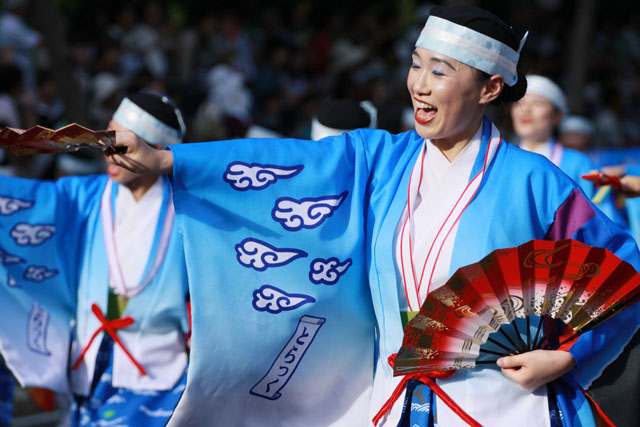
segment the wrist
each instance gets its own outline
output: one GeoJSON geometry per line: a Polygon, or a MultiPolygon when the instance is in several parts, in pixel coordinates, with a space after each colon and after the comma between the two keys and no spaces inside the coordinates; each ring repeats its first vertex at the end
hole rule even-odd
{"type": "Polygon", "coordinates": [[[159,173],[163,174],[167,174],[171,175],[173,172],[173,152],[170,149],[158,151],[161,155],[159,159],[159,163],[158,167],[159,173]]]}

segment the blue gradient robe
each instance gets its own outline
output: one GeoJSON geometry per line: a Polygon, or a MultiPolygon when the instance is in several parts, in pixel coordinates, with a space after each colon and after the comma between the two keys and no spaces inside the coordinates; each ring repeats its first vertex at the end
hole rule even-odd
{"type": "MultiPolygon", "coordinates": [[[[398,274],[394,253],[394,233],[405,206],[409,176],[424,140],[413,131],[398,135],[374,130],[360,130],[316,142],[293,140],[233,140],[171,147],[174,155],[174,197],[180,230],[184,233],[187,264],[190,277],[193,315],[192,356],[187,388],[169,425],[198,425],[214,414],[221,425],[277,425],[290,426],[367,425],[393,389],[392,371],[386,364],[387,356],[398,351],[403,336],[398,303],[398,274]],[[373,326],[378,328],[380,360],[375,380],[377,389],[368,408],[373,379],[373,326]]],[[[461,218],[450,270],[476,261],[495,249],[518,245],[534,238],[560,239],[569,237],[609,249],[638,268],[640,260],[634,241],[594,208],[574,182],[544,158],[503,143],[486,174],[479,190],[461,218]]],[[[593,333],[584,334],[571,350],[579,364],[570,377],[585,387],[621,349],[639,325],[639,307],[632,308],[593,333]]],[[[571,387],[562,397],[566,425],[588,425],[592,415],[584,398],[571,387]]],[[[472,177],[482,165],[479,160],[471,173],[472,177]]]]}
{"type": "MultiPolygon", "coordinates": [[[[22,386],[35,386],[85,396],[90,395],[96,361],[103,333],[99,334],[77,370],[70,371],[70,365],[74,363],[90,337],[100,324],[91,311],[91,304],[96,303],[106,315],[109,285],[109,276],[100,209],[107,176],[77,177],[63,178],[56,182],[45,182],[0,176],[0,311],[4,314],[0,326],[0,349],[8,365],[22,386]]],[[[142,292],[129,300],[124,315],[134,317],[134,324],[117,332],[136,359],[149,373],[143,378],[118,348],[114,348],[111,382],[116,389],[125,388],[135,391],[164,393],[173,397],[163,408],[147,407],[150,412],[144,425],[149,425],[159,418],[154,410],[162,408],[165,421],[182,391],[172,392],[185,375],[187,362],[184,335],[189,330],[184,296],[188,289],[181,236],[173,226],[164,262],[155,277],[142,292]],[[153,349],[172,349],[160,356],[153,349]],[[166,366],[180,366],[169,371],[166,366]]],[[[121,410],[111,410],[106,418],[120,419],[120,415],[132,409],[121,404],[121,410]]],[[[164,207],[171,202],[168,179],[164,181],[164,207]]]]}

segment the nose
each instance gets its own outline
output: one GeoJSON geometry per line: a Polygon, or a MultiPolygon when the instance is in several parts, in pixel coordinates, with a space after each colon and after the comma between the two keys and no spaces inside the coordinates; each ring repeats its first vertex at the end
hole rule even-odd
{"type": "Polygon", "coordinates": [[[424,71],[425,70],[420,70],[415,76],[414,81],[413,79],[412,87],[414,94],[419,95],[429,95],[431,92],[428,77],[429,74],[424,71]]]}

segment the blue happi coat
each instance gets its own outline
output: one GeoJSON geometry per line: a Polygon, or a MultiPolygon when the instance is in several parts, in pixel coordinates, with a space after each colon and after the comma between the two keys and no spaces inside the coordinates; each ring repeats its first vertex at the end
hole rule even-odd
{"type": "MultiPolygon", "coordinates": [[[[214,415],[221,425],[275,425],[292,426],[367,425],[394,388],[389,365],[379,362],[373,398],[374,326],[378,328],[379,360],[384,361],[400,347],[403,333],[398,302],[398,273],[394,253],[394,235],[406,203],[409,175],[424,141],[415,131],[394,135],[375,130],[360,130],[316,142],[293,140],[235,140],[171,147],[174,157],[174,195],[179,227],[184,235],[193,306],[192,355],[188,385],[169,425],[200,425],[214,415]]],[[[504,143],[498,150],[477,193],[460,219],[450,271],[476,261],[495,249],[516,246],[534,238],[561,239],[571,237],[591,245],[606,247],[639,268],[640,258],[633,240],[594,208],[577,185],[547,160],[504,143]]],[[[559,398],[567,425],[587,425],[593,418],[584,397],[576,391],[576,382],[585,386],[616,356],[640,323],[638,307],[633,307],[594,332],[583,335],[571,350],[579,366],[570,374],[571,384],[559,398]]],[[[480,158],[471,172],[473,177],[482,166],[480,158]]]]}
{"type": "MultiPolygon", "coordinates": [[[[561,149],[560,160],[556,165],[567,175],[580,185],[586,195],[592,198],[597,194],[598,190],[589,180],[581,178],[581,176],[597,170],[597,167],[588,155],[579,151],[565,147],[557,147],[561,149]]],[[[628,225],[622,214],[615,205],[614,195],[611,193],[604,197],[598,202],[597,207],[601,210],[613,221],[622,228],[627,229],[628,225]]],[[[559,143],[553,138],[552,146],[559,143]]]]}
{"type": "MultiPolygon", "coordinates": [[[[101,209],[103,194],[108,181],[107,176],[71,177],[52,182],[44,182],[0,176],[0,311],[4,312],[0,327],[0,349],[9,367],[22,386],[36,386],[83,396],[91,395],[98,353],[104,333],[100,332],[89,347],[90,336],[102,325],[90,307],[95,303],[106,315],[109,289],[109,270],[105,248],[101,209]],[[76,369],[70,368],[87,345],[88,351],[76,369]]],[[[173,226],[168,242],[164,262],[146,288],[128,302],[123,315],[134,318],[133,324],[116,332],[128,349],[147,372],[146,377],[141,374],[116,344],[109,364],[109,385],[114,387],[114,393],[122,389],[155,393],[166,390],[171,393],[185,375],[187,360],[184,338],[189,329],[185,301],[188,288],[181,236],[173,226]]],[[[164,213],[172,203],[170,185],[165,177],[163,182],[164,194],[159,222],[164,221],[164,213]]],[[[180,389],[174,396],[169,412],[179,396],[180,389]]],[[[113,410],[106,415],[116,416],[120,411],[113,410]]],[[[158,230],[152,247],[157,248],[158,230]]],[[[114,184],[113,199],[119,185],[114,184]]],[[[158,418],[154,413],[149,419],[158,418]]]]}

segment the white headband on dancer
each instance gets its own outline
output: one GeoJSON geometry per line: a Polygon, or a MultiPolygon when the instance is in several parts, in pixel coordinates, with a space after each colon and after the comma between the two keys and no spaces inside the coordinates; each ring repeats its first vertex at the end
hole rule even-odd
{"type": "MultiPolygon", "coordinates": [[[[181,143],[185,130],[185,126],[181,115],[178,109],[174,108],[180,126],[180,130],[175,129],[159,120],[136,104],[129,99],[125,97],[112,117],[123,126],[131,130],[144,140],[150,144],[155,145],[167,146],[181,143]]],[[[163,102],[167,103],[163,98],[163,102]]]]}
{"type": "Polygon", "coordinates": [[[520,42],[518,52],[501,42],[469,28],[436,16],[430,16],[427,21],[415,45],[419,47],[443,54],[460,62],[491,75],[498,74],[502,75],[507,86],[514,86],[518,80],[517,73],[517,65],[522,48],[528,36],[528,31],[520,42]]]}
{"type": "Polygon", "coordinates": [[[535,94],[543,97],[565,114],[569,112],[567,101],[565,96],[560,87],[548,78],[538,75],[527,75],[527,87],[526,94],[535,94]]]}

